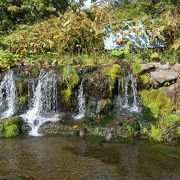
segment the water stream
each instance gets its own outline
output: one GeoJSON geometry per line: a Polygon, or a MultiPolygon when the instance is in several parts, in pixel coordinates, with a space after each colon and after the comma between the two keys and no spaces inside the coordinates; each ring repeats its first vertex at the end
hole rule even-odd
{"type": "MultiPolygon", "coordinates": [[[[38,130],[40,126],[44,123],[48,121],[54,121],[58,120],[57,107],[57,82],[56,75],[53,70],[45,71],[46,70],[41,70],[39,77],[37,86],[34,91],[33,98],[30,102],[31,102],[30,109],[24,114],[20,116],[26,119],[31,128],[30,135],[35,136],[39,135],[38,130]]],[[[31,84],[34,86],[34,83],[31,84]]],[[[32,89],[34,89],[33,86],[32,89]]]]}
{"type": "Polygon", "coordinates": [[[11,69],[11,71],[8,71],[3,78],[0,84],[0,118],[6,118],[10,117],[15,114],[17,109],[18,99],[16,87],[15,82],[14,73],[11,69]]]}
{"type": "Polygon", "coordinates": [[[83,87],[83,80],[82,80],[78,90],[78,113],[74,118],[78,120],[84,118],[85,116],[85,97],[83,87]]]}
{"type": "MultiPolygon", "coordinates": [[[[41,69],[38,79],[28,79],[28,88],[30,92],[27,97],[29,97],[27,111],[23,114],[19,115],[24,119],[25,119],[31,128],[30,135],[35,136],[39,136],[38,130],[40,126],[44,123],[48,121],[57,121],[59,116],[58,113],[58,106],[57,99],[58,101],[57,92],[57,76],[54,70],[45,70],[41,69]]],[[[131,74],[127,76],[118,80],[118,93],[117,100],[118,112],[133,112],[137,113],[141,110],[138,96],[137,85],[137,79],[131,74]]],[[[10,117],[18,113],[18,96],[17,92],[14,72],[11,70],[6,73],[2,79],[0,85],[0,119],[10,117]]],[[[78,89],[78,94],[77,98],[78,100],[77,107],[78,111],[74,118],[76,121],[85,117],[85,97],[83,84],[83,80],[82,80],[78,89]]]]}
{"type": "Polygon", "coordinates": [[[0,139],[0,179],[13,179],[11,180],[19,179],[24,180],[28,179],[47,180],[53,179],[54,180],[137,180],[180,180],[180,173],[179,169],[180,165],[180,159],[165,155],[155,150],[159,148],[167,150],[171,152],[177,151],[178,153],[179,147],[170,146],[166,147],[162,145],[150,145],[143,146],[142,142],[130,143],[104,143],[99,140],[99,144],[95,138],[95,137],[80,138],[74,137],[30,137],[26,138],[4,139],[0,139]]]}
{"type": "Polygon", "coordinates": [[[141,111],[139,100],[137,86],[137,79],[133,75],[129,75],[123,78],[119,79],[118,80],[118,92],[117,101],[117,105],[120,110],[120,111],[124,111],[135,112],[137,113],[141,111]]]}

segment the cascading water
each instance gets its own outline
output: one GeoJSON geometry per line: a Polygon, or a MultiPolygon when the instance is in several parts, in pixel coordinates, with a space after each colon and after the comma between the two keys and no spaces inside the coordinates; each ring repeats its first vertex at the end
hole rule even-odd
{"type": "Polygon", "coordinates": [[[140,110],[140,108],[138,102],[138,96],[137,85],[137,81],[136,77],[131,76],[131,85],[132,91],[133,101],[132,106],[130,110],[134,112],[139,112],[140,110]]]}
{"type": "Polygon", "coordinates": [[[83,80],[82,80],[78,90],[78,116],[77,114],[74,118],[78,120],[83,118],[85,115],[85,97],[83,87],[83,80]]]}
{"type": "MultiPolygon", "coordinates": [[[[38,83],[35,89],[33,96],[33,100],[29,102],[31,102],[30,108],[27,112],[27,113],[20,116],[27,120],[31,128],[31,130],[29,134],[33,136],[36,136],[41,135],[38,132],[39,127],[44,123],[48,121],[56,121],[58,120],[57,107],[57,79],[55,74],[53,70],[45,71],[46,70],[41,70],[38,81],[38,83]]],[[[34,83],[31,84],[34,86],[34,83]]]]}
{"type": "Polygon", "coordinates": [[[0,84],[0,118],[6,118],[10,117],[15,113],[17,109],[18,99],[17,92],[15,84],[14,72],[11,70],[6,73],[0,84]]]}
{"type": "Polygon", "coordinates": [[[137,83],[137,79],[133,75],[129,75],[123,78],[118,80],[118,91],[117,104],[118,108],[122,111],[126,110],[124,111],[137,112],[137,114],[140,110],[138,99],[137,83]]]}

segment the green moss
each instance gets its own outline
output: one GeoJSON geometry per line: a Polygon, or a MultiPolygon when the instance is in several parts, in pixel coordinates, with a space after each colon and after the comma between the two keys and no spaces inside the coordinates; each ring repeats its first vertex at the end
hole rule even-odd
{"type": "Polygon", "coordinates": [[[19,135],[19,129],[17,125],[13,124],[12,125],[6,126],[5,129],[5,137],[8,138],[14,137],[18,135],[19,135]]]}
{"type": "Polygon", "coordinates": [[[156,141],[167,141],[176,140],[178,134],[177,133],[177,132],[173,130],[177,127],[180,122],[180,116],[177,115],[172,113],[173,107],[169,98],[164,94],[163,89],[160,89],[156,90],[153,89],[149,90],[145,90],[141,92],[142,101],[144,106],[143,112],[144,118],[145,119],[150,121],[154,120],[154,122],[151,122],[151,131],[148,133],[146,132],[151,140],[152,139],[156,141]]]}
{"type": "Polygon", "coordinates": [[[156,60],[160,59],[159,58],[159,54],[156,52],[155,52],[150,55],[152,56],[150,56],[153,61],[156,60]]]}
{"type": "Polygon", "coordinates": [[[1,135],[7,138],[10,138],[20,135],[20,128],[19,119],[15,117],[11,117],[13,118],[9,118],[1,120],[0,125],[0,134],[3,134],[1,135]]]}
{"type": "Polygon", "coordinates": [[[138,60],[134,60],[132,64],[132,73],[135,75],[139,74],[142,70],[140,64],[138,60]]]}
{"type": "Polygon", "coordinates": [[[27,100],[27,96],[20,96],[19,101],[20,105],[21,105],[25,104],[27,100]]]}
{"type": "Polygon", "coordinates": [[[120,73],[121,67],[120,65],[116,64],[113,65],[113,66],[105,68],[105,71],[109,78],[109,86],[111,93],[113,89],[116,81],[119,76],[118,74],[120,73]]]}
{"type": "Polygon", "coordinates": [[[100,120],[100,126],[105,127],[114,119],[114,116],[107,116],[103,118],[100,120]]]}
{"type": "Polygon", "coordinates": [[[72,90],[78,85],[80,79],[76,70],[73,66],[67,66],[63,68],[62,80],[66,86],[66,89],[61,91],[61,93],[63,97],[65,102],[67,103],[69,100],[72,94],[72,90]]]}
{"type": "Polygon", "coordinates": [[[135,123],[133,122],[127,122],[126,124],[125,122],[121,128],[119,136],[121,137],[128,138],[132,138],[136,136],[136,130],[135,123]]]}
{"type": "Polygon", "coordinates": [[[65,103],[69,102],[69,100],[72,94],[72,90],[68,88],[69,89],[63,90],[61,90],[61,94],[63,97],[65,103]]]}
{"type": "Polygon", "coordinates": [[[22,105],[23,105],[27,102],[28,96],[24,94],[23,83],[22,84],[22,79],[21,79],[17,81],[17,86],[19,97],[19,104],[22,105]]]}
{"type": "Polygon", "coordinates": [[[139,94],[141,94],[142,104],[143,102],[145,112],[144,113],[148,113],[149,114],[148,115],[144,114],[148,119],[146,120],[151,120],[147,117],[151,117],[157,118],[160,116],[164,116],[166,114],[170,113],[173,109],[170,99],[166,96],[164,94],[163,89],[159,89],[155,90],[156,89],[152,89],[150,90],[144,90],[139,94]],[[150,114],[151,113],[152,115],[150,116],[149,116],[150,114]],[[150,111],[149,113],[148,112],[149,111],[150,111]]]}
{"type": "Polygon", "coordinates": [[[146,73],[147,74],[140,75],[140,77],[139,77],[145,87],[148,88],[150,87],[150,74],[146,73]]]}

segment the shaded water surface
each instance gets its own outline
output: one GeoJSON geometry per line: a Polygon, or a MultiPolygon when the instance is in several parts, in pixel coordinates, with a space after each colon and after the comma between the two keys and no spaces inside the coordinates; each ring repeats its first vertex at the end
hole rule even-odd
{"type": "Polygon", "coordinates": [[[144,146],[140,143],[133,144],[117,143],[93,143],[86,139],[71,137],[40,137],[36,138],[8,139],[0,139],[0,179],[7,179],[10,177],[20,179],[28,179],[49,180],[53,179],[68,180],[117,180],[136,180],[134,179],[143,180],[151,180],[155,179],[172,180],[176,180],[180,179],[180,159],[164,155],[158,152],[153,150],[150,147],[144,146]]]}

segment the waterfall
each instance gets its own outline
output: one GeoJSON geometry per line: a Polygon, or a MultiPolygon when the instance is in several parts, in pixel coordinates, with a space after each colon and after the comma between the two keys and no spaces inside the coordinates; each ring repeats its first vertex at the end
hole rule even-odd
{"type": "Polygon", "coordinates": [[[10,117],[15,113],[17,109],[16,106],[18,103],[17,92],[15,84],[14,72],[11,70],[6,73],[0,84],[0,118],[6,118],[10,117]]]}
{"type": "Polygon", "coordinates": [[[137,79],[136,78],[132,76],[131,79],[132,82],[131,83],[132,92],[133,100],[132,106],[130,110],[134,112],[139,112],[140,110],[140,109],[138,105],[138,98],[137,83],[137,79]]]}
{"type": "Polygon", "coordinates": [[[137,114],[140,110],[138,99],[137,83],[137,79],[133,75],[129,75],[123,78],[118,80],[118,88],[117,105],[119,109],[120,107],[120,111],[124,111],[137,112],[137,114]]]}
{"type": "Polygon", "coordinates": [[[83,87],[83,80],[82,80],[78,90],[78,113],[74,118],[78,120],[83,118],[85,115],[85,97],[83,87]]]}
{"type": "MultiPolygon", "coordinates": [[[[30,135],[34,136],[38,136],[39,135],[38,130],[40,126],[44,123],[48,121],[56,121],[58,120],[57,109],[57,80],[56,75],[53,70],[45,71],[46,70],[41,70],[38,81],[38,83],[34,91],[33,98],[30,102],[31,103],[30,108],[26,113],[20,116],[26,119],[29,124],[31,128],[30,135]]],[[[32,91],[34,89],[32,86],[32,91]]],[[[34,86],[34,83],[31,85],[34,86]]]]}

